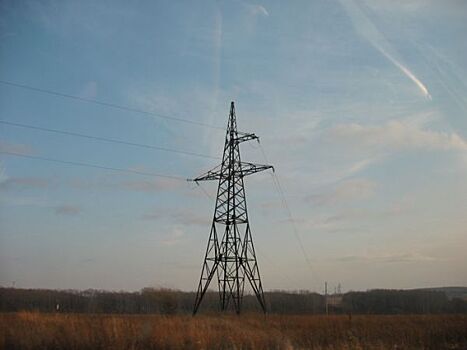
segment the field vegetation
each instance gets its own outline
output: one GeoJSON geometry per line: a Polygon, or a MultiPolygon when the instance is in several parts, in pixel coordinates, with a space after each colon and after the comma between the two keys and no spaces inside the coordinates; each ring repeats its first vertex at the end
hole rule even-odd
{"type": "Polygon", "coordinates": [[[238,316],[234,315],[202,315],[194,317],[183,315],[63,314],[57,313],[22,312],[0,313],[0,348],[9,350],[24,349],[54,349],[87,350],[112,349],[116,350],[131,349],[135,350],[142,349],[434,349],[467,349],[467,315],[355,315],[351,317],[347,315],[264,315],[255,313],[238,316]]]}

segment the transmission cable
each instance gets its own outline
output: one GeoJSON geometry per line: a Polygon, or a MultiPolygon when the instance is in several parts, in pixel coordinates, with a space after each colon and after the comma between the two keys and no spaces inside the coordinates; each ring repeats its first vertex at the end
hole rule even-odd
{"type": "Polygon", "coordinates": [[[52,162],[69,165],[99,169],[115,171],[124,173],[128,173],[147,176],[166,178],[174,180],[186,181],[186,179],[180,176],[160,174],[158,173],[146,172],[128,169],[118,168],[87,163],[51,158],[21,153],[12,152],[4,151],[0,151],[0,154],[4,154],[6,155],[37,160],[52,162]]]}
{"type": "Polygon", "coordinates": [[[200,188],[205,195],[207,197],[212,200],[214,199],[207,191],[203,186],[202,184],[198,183],[197,182],[197,187],[200,188]]]}
{"type": "MultiPolygon", "coordinates": [[[[281,199],[281,203],[287,214],[293,230],[294,235],[298,243],[303,256],[308,266],[314,275],[314,270],[305,248],[302,240],[298,231],[297,226],[292,214],[290,207],[287,202],[286,197],[278,178],[274,171],[271,174],[273,181],[275,187],[281,199]]],[[[258,145],[267,164],[269,164],[268,159],[264,150],[262,146],[258,145]]]]}
{"type": "Polygon", "coordinates": [[[57,96],[83,102],[90,103],[103,106],[121,110],[133,112],[146,115],[149,115],[168,120],[174,121],[210,128],[212,129],[225,130],[225,128],[208,124],[202,122],[190,120],[171,115],[163,114],[126,106],[108,102],[78,96],[60,92],[17,83],[0,79],[0,83],[6,85],[37,92],[50,95],[57,96]]]}
{"type": "Polygon", "coordinates": [[[219,159],[221,158],[208,155],[187,151],[183,151],[170,148],[138,143],[115,139],[91,135],[69,131],[42,127],[37,126],[28,124],[12,122],[3,120],[0,120],[0,124],[23,128],[65,135],[69,136],[78,137],[95,140],[111,143],[126,145],[143,148],[159,150],[160,151],[169,152],[194,156],[213,159],[219,159]]]}

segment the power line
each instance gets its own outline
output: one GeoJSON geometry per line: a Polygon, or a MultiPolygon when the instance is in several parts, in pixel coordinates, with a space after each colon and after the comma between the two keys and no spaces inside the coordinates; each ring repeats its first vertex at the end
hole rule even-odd
{"type": "MultiPolygon", "coordinates": [[[[278,178],[276,174],[272,171],[271,175],[276,189],[281,199],[281,202],[287,214],[293,230],[294,235],[299,245],[302,254],[306,262],[312,273],[314,273],[312,265],[300,236],[298,231],[297,226],[292,214],[290,207],[287,202],[286,197],[278,178]]],[[[268,160],[266,154],[261,144],[259,147],[264,158],[267,164],[268,160]]]]}
{"type": "Polygon", "coordinates": [[[288,215],[290,221],[292,225],[293,231],[299,245],[305,259],[311,270],[313,269],[307,253],[304,246],[303,241],[302,241],[297,228],[296,223],[293,217],[289,206],[285,196],[284,192],[277,176],[273,173],[272,172],[272,176],[276,185],[276,187],[281,198],[284,208],[285,208],[288,215]]]}
{"type": "Polygon", "coordinates": [[[12,152],[4,151],[0,151],[0,154],[2,154],[24,158],[52,162],[69,165],[99,169],[115,171],[124,173],[128,173],[146,176],[158,177],[167,178],[169,179],[186,181],[186,178],[180,177],[181,176],[158,174],[159,173],[144,172],[135,170],[119,168],[112,167],[80,162],[70,161],[52,158],[31,155],[27,154],[12,152]]]}
{"type": "Polygon", "coordinates": [[[69,136],[78,137],[95,140],[131,146],[157,150],[167,152],[169,152],[194,156],[213,159],[219,159],[219,157],[212,156],[188,151],[183,151],[170,148],[138,143],[126,141],[103,137],[74,132],[64,130],[54,129],[36,126],[28,124],[12,122],[3,120],[0,120],[0,124],[24,128],[41,131],[65,135],[69,136]]]}
{"type": "Polygon", "coordinates": [[[21,84],[9,81],[1,80],[0,79],[0,83],[6,85],[29,90],[37,92],[70,99],[83,102],[91,103],[103,106],[121,110],[133,112],[141,114],[154,116],[163,119],[196,125],[213,129],[225,130],[225,128],[208,124],[202,122],[190,120],[178,117],[165,114],[157,113],[140,109],[92,99],[69,94],[56,91],[35,87],[29,85],[21,84]]]}
{"type": "Polygon", "coordinates": [[[197,183],[197,187],[199,187],[205,195],[206,197],[210,199],[214,199],[206,190],[200,183],[197,183]]]}

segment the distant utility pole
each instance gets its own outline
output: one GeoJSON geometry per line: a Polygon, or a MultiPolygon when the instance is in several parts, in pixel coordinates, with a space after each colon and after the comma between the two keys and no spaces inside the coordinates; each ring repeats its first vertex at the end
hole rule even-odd
{"type": "Polygon", "coordinates": [[[243,177],[265,170],[274,168],[269,165],[260,165],[241,161],[239,144],[246,141],[260,140],[255,134],[238,132],[235,111],[234,102],[231,103],[222,161],[221,164],[204,174],[192,180],[196,182],[210,180],[219,180],[214,215],[195,301],[193,315],[196,314],[212,279],[217,276],[220,306],[221,311],[225,311],[232,308],[238,314],[240,313],[246,278],[251,286],[263,311],[266,312],[265,300],[248,218],[243,177]]]}
{"type": "Polygon", "coordinates": [[[327,316],[329,314],[328,305],[328,301],[327,286],[327,280],[325,283],[325,311],[327,316]]]}

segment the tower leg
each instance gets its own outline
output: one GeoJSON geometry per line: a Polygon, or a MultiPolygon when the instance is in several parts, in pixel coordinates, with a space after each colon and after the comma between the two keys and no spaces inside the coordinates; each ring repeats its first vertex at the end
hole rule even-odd
{"type": "Polygon", "coordinates": [[[219,247],[218,242],[216,227],[214,223],[213,223],[207,247],[201,274],[200,280],[198,285],[197,292],[194,305],[193,314],[194,315],[196,314],[203,298],[217,269],[219,263],[218,258],[219,247]]]}
{"type": "Polygon", "coordinates": [[[248,223],[247,225],[242,252],[242,258],[244,265],[244,270],[252,288],[261,307],[263,312],[266,313],[266,306],[264,294],[261,281],[260,274],[255,251],[253,243],[250,228],[248,223]]]}

